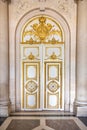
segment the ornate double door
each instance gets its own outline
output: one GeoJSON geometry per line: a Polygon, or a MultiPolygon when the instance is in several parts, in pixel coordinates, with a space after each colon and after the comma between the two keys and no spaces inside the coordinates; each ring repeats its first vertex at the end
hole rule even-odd
{"type": "Polygon", "coordinates": [[[21,87],[22,88],[21,95],[21,106],[22,110],[58,110],[63,109],[64,105],[64,44],[46,44],[43,43],[39,44],[31,44],[33,45],[27,44],[22,44],[21,47],[21,87]]]}

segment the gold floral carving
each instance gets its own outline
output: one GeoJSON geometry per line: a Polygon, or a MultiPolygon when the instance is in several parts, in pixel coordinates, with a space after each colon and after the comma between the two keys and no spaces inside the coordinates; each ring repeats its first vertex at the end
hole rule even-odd
{"type": "Polygon", "coordinates": [[[43,43],[44,41],[44,43],[48,42],[52,44],[56,43],[60,42],[59,41],[55,39],[54,35],[57,35],[55,36],[60,37],[61,40],[63,36],[62,31],[60,27],[56,28],[54,28],[54,24],[53,26],[50,22],[45,22],[47,21],[46,17],[42,17],[44,16],[38,18],[38,23],[33,23],[35,24],[31,25],[31,29],[29,30],[24,29],[23,31],[22,38],[22,44],[24,41],[24,37],[28,36],[31,38],[28,40],[26,40],[26,43],[33,44],[43,43]],[[54,37],[52,38],[51,39],[51,40],[48,38],[50,37],[54,37]],[[34,39],[32,38],[33,36],[34,38],[34,39]],[[37,40],[34,40],[35,38],[37,40]]]}
{"type": "Polygon", "coordinates": [[[32,51],[28,57],[28,59],[33,60],[35,59],[35,57],[32,53],[32,51]]]}
{"type": "Polygon", "coordinates": [[[52,81],[48,84],[47,88],[48,86],[48,88],[51,92],[55,92],[59,89],[59,85],[54,81],[52,81]]]}
{"type": "Polygon", "coordinates": [[[33,92],[37,89],[37,84],[33,81],[29,81],[26,85],[27,92],[28,91],[32,93],[33,92]]]}
{"type": "Polygon", "coordinates": [[[57,57],[54,51],[53,54],[49,57],[52,59],[56,59],[57,57]]]}

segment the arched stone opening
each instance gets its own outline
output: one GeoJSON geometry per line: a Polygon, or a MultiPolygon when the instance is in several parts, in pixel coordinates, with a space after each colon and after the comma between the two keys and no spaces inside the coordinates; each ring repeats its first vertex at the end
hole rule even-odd
{"type": "Polygon", "coordinates": [[[63,104],[64,102],[63,110],[65,111],[69,111],[71,110],[69,109],[73,109],[73,105],[72,108],[70,108],[70,101],[72,97],[70,95],[71,92],[70,87],[71,83],[70,85],[70,81],[71,77],[70,79],[71,74],[70,69],[71,65],[70,60],[71,62],[70,55],[71,46],[70,43],[71,45],[70,36],[70,30],[68,25],[65,19],[57,12],[48,8],[46,8],[44,12],[39,11],[39,9],[36,9],[29,12],[25,15],[22,18],[19,22],[16,29],[15,44],[16,42],[16,95],[15,97],[16,101],[15,106],[16,104],[16,112],[17,110],[21,111],[21,87],[20,83],[21,85],[20,74],[21,74],[20,69],[20,49],[21,37],[20,33],[21,35],[21,30],[22,28],[28,20],[34,18],[32,17],[36,17],[40,15],[40,16],[44,15],[50,17],[59,23],[63,29],[65,36],[65,42],[64,40],[65,44],[64,49],[65,50],[64,55],[64,61],[65,59],[64,66],[64,92],[63,96],[64,94],[64,99],[63,104]]]}

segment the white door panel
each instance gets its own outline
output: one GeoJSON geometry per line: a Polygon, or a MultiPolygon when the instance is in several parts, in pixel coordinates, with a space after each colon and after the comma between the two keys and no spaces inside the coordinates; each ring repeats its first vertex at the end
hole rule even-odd
{"type": "Polygon", "coordinates": [[[22,92],[21,97],[22,95],[21,101],[22,103],[21,108],[27,110],[52,109],[65,109],[63,108],[64,104],[64,41],[65,43],[64,33],[63,29],[60,24],[50,17],[46,16],[42,15],[44,16],[38,16],[33,18],[26,22],[21,31],[20,57],[21,57],[21,83],[22,92]]]}
{"type": "Polygon", "coordinates": [[[49,44],[50,45],[45,44],[41,44],[39,45],[31,45],[22,45],[21,48],[21,63],[22,83],[22,109],[28,110],[43,109],[63,109],[63,104],[62,100],[64,100],[63,97],[64,96],[63,93],[64,85],[63,87],[64,81],[64,57],[63,55],[64,51],[64,46],[59,44],[54,46],[49,44]],[[31,48],[33,48],[34,46],[34,49],[31,48]],[[57,53],[58,51],[58,55],[57,53]]]}

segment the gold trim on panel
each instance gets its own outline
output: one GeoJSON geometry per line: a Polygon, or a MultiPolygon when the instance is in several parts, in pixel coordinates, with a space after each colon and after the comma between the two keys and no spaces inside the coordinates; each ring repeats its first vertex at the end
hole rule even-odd
{"type": "MultiPolygon", "coordinates": [[[[33,62],[27,61],[22,63],[25,63],[22,65],[25,65],[24,68],[26,71],[26,81],[29,80],[33,79],[34,80],[38,81],[39,79],[39,73],[40,69],[39,71],[40,67],[40,62],[33,62]],[[31,78],[28,78],[28,67],[31,66],[35,67],[36,71],[36,73],[35,77],[31,78]]],[[[23,71],[23,70],[22,69],[22,71],[23,71]]]]}
{"type": "MultiPolygon", "coordinates": [[[[62,47],[56,47],[58,46],[54,47],[55,46],[51,47],[53,46],[49,47],[46,47],[46,51],[45,56],[48,57],[50,56],[47,54],[48,49],[51,49],[49,48],[54,49],[52,48],[56,49],[56,48],[60,49],[60,54],[57,56],[56,54],[56,57],[60,57],[62,56],[62,47]]],[[[55,53],[55,52],[54,51],[54,53],[55,53]]]]}
{"type": "Polygon", "coordinates": [[[44,108],[46,108],[46,65],[44,61],[44,108]]]}
{"type": "MultiPolygon", "coordinates": [[[[48,88],[48,84],[47,83],[49,83],[55,80],[55,81],[58,81],[58,79],[55,79],[55,78],[54,79],[51,78],[51,79],[48,78],[49,77],[49,73],[48,73],[49,70],[48,67],[50,63],[52,65],[52,64],[55,65],[55,64],[58,64],[56,65],[57,66],[57,65],[60,66],[60,69],[59,69],[59,84],[58,84],[60,89],[60,101],[59,102],[60,103],[59,106],[60,106],[60,108],[62,108],[62,83],[63,81],[62,81],[62,61],[59,61],[59,62],[50,62],[50,61],[47,61],[44,63],[45,75],[44,75],[45,77],[44,76],[45,88],[44,91],[45,91],[45,97],[44,97],[45,102],[47,102],[48,99],[47,93],[48,91],[47,88],[48,88]],[[47,80],[47,79],[49,79],[47,80]],[[49,82],[49,81],[51,81],[49,82]],[[48,75],[47,74],[48,74],[48,75]]],[[[48,106],[46,105],[47,103],[45,103],[45,109],[48,106]]],[[[54,92],[52,93],[52,91],[51,91],[51,94],[54,94],[54,92]]],[[[59,93],[59,92],[56,92],[59,93]]]]}
{"type": "Polygon", "coordinates": [[[66,42],[59,42],[57,41],[53,42],[50,40],[47,42],[43,41],[43,42],[32,41],[32,43],[30,39],[29,41],[19,43],[22,44],[31,44],[29,45],[38,44],[36,45],[44,43],[42,44],[53,44],[51,45],[60,44],[64,44],[66,42]]]}
{"type": "Polygon", "coordinates": [[[48,92],[47,95],[47,108],[52,109],[59,109],[59,105],[58,101],[59,93],[53,94],[52,94],[48,92]],[[55,106],[54,107],[49,104],[49,96],[51,95],[55,95],[57,98],[57,105],[55,106]]]}
{"type": "Polygon", "coordinates": [[[28,80],[32,79],[37,81],[37,76],[38,72],[37,63],[35,66],[35,63],[31,64],[33,63],[29,63],[29,65],[26,65],[26,80],[28,80]],[[28,68],[30,67],[34,67],[35,69],[35,77],[28,77],[28,68]]]}
{"type": "Polygon", "coordinates": [[[24,108],[24,63],[22,61],[22,93],[21,97],[22,101],[21,100],[22,108],[24,108]]]}
{"type": "MultiPolygon", "coordinates": [[[[40,98],[40,62],[31,62],[33,63],[29,62],[22,62],[22,79],[23,77],[22,81],[23,79],[22,90],[22,108],[27,109],[25,105],[24,104],[24,97],[27,96],[23,93],[26,93],[25,84],[26,84],[30,81],[32,80],[32,81],[36,79],[37,85],[37,90],[35,90],[37,94],[37,101],[36,99],[38,108],[40,107],[39,96],[40,98]],[[36,74],[35,78],[27,78],[27,72],[26,74],[27,69],[26,67],[32,66],[32,65],[36,67],[36,74]],[[24,82],[24,76],[26,76],[25,83],[24,82]],[[24,69],[25,67],[26,69],[24,69]],[[24,75],[24,73],[25,73],[25,74],[24,75]]],[[[32,92],[29,94],[28,90],[27,93],[29,95],[33,95],[33,92],[32,92]]],[[[31,109],[31,108],[30,107],[30,109],[31,109]]]]}
{"type": "Polygon", "coordinates": [[[47,81],[51,80],[55,80],[54,79],[58,81],[60,83],[62,81],[60,77],[61,75],[62,77],[62,70],[61,72],[62,68],[62,61],[45,61],[45,62],[47,69],[47,75],[48,73],[47,81]],[[59,69],[59,75],[55,78],[53,78],[49,77],[49,66],[58,66],[59,67],[58,71],[59,69]]]}
{"type": "Polygon", "coordinates": [[[48,70],[48,80],[54,80],[54,79],[59,81],[59,64],[57,65],[55,65],[55,61],[52,66],[52,64],[47,66],[48,70]],[[57,71],[57,76],[53,78],[51,77],[50,76],[50,68],[52,67],[56,67],[57,71]]]}
{"type": "Polygon", "coordinates": [[[26,93],[26,109],[33,109],[37,108],[37,97],[37,93],[31,94],[26,93]],[[28,100],[28,96],[31,95],[35,96],[35,102],[36,104],[33,106],[32,107],[27,104],[28,100]]]}
{"type": "Polygon", "coordinates": [[[62,81],[63,83],[62,75],[63,77],[62,72],[62,63],[61,61],[61,65],[60,68],[61,66],[60,73],[60,80],[61,78],[60,86],[60,94],[61,92],[60,97],[60,108],[62,108],[62,81]]]}
{"type": "MultiPolygon", "coordinates": [[[[30,50],[32,48],[33,50],[33,48],[37,49],[38,53],[36,56],[35,54],[35,57],[39,57],[39,48],[38,46],[31,46],[33,47],[28,46],[27,47],[23,47],[23,56],[26,57],[27,57],[25,54],[25,50],[29,48],[30,50]]],[[[31,52],[32,54],[32,51],[31,52]]]]}

